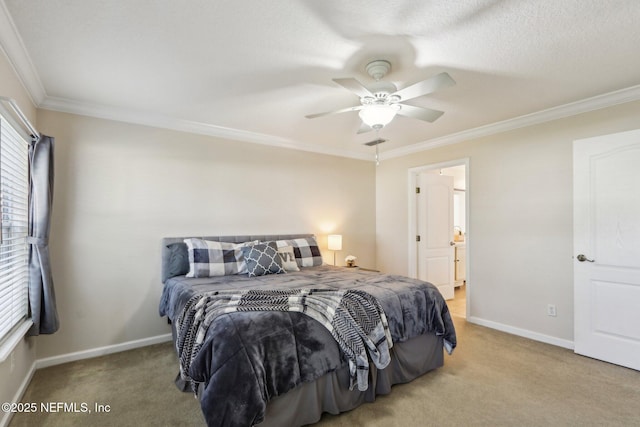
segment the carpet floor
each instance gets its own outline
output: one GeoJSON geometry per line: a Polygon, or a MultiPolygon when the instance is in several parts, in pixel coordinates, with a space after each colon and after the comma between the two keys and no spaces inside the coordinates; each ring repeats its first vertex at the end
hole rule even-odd
{"type": "MultiPolygon", "coordinates": [[[[640,372],[579,356],[569,350],[533,341],[468,323],[462,317],[455,317],[459,345],[452,356],[445,356],[445,366],[426,374],[410,383],[394,386],[391,394],[378,397],[375,403],[365,405],[340,415],[325,414],[316,427],[385,426],[640,426],[640,372]]],[[[76,404],[78,412],[42,412],[15,414],[9,427],[44,426],[203,426],[204,422],[197,402],[191,394],[179,392],[172,383],[177,370],[177,361],[170,344],[166,343],[92,359],[41,369],[36,372],[23,398],[24,403],[46,403],[56,408],[57,402],[76,404]],[[82,402],[91,412],[82,413],[82,402]]]]}

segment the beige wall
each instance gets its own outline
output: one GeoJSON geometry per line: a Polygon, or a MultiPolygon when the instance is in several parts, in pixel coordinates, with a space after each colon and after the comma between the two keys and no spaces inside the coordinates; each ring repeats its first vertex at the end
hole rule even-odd
{"type": "MultiPolygon", "coordinates": [[[[160,280],[160,239],[165,236],[218,234],[315,233],[322,248],[326,248],[326,233],[342,233],[344,250],[337,255],[339,263],[349,253],[357,255],[364,265],[375,265],[375,165],[370,162],[270,147],[49,111],[39,110],[37,119],[41,131],[56,138],[56,181],[50,246],[61,326],[57,334],[38,338],[38,359],[167,334],[170,328],[158,315],[158,303],[162,287],[160,280]]],[[[326,260],[332,262],[332,253],[325,252],[326,260]]]]}
{"type": "MultiPolygon", "coordinates": [[[[29,375],[30,370],[33,366],[35,359],[35,346],[32,339],[25,339],[14,349],[13,356],[9,358],[0,364],[0,402],[8,402],[12,401],[29,375]],[[11,361],[12,357],[14,361],[13,368],[11,361]]],[[[30,100],[26,91],[17,77],[13,69],[10,65],[3,51],[0,48],[0,95],[9,97],[16,100],[20,108],[33,124],[36,122],[36,110],[30,100]]],[[[0,425],[3,425],[6,418],[10,414],[0,413],[0,425]]]]}
{"type": "Polygon", "coordinates": [[[538,338],[550,337],[570,343],[573,339],[572,140],[640,128],[640,102],[634,102],[526,128],[383,161],[376,172],[377,234],[377,266],[384,271],[407,275],[408,233],[408,168],[469,158],[469,192],[470,197],[468,231],[469,292],[471,296],[470,314],[475,321],[517,332],[528,331],[538,338]],[[556,304],[557,318],[546,316],[546,304],[556,304]]]}

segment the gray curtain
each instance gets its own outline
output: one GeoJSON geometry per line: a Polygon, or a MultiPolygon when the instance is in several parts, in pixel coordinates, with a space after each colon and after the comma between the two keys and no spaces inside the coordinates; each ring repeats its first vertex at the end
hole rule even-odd
{"type": "Polygon", "coordinates": [[[57,331],[59,327],[59,321],[56,306],[54,287],[51,270],[48,244],[53,196],[54,160],[54,138],[42,135],[30,145],[29,156],[30,167],[29,234],[28,240],[30,244],[29,257],[29,303],[30,315],[34,324],[27,335],[51,334],[57,331]]]}

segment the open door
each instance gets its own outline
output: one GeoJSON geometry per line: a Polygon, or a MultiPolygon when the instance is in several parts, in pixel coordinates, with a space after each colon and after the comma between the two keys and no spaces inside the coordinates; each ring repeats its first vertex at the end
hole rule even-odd
{"type": "Polygon", "coordinates": [[[437,174],[421,173],[418,178],[419,190],[417,207],[418,229],[418,278],[436,285],[445,299],[454,299],[454,264],[453,219],[453,197],[454,179],[450,176],[442,176],[437,174]]]}
{"type": "Polygon", "coordinates": [[[574,141],[574,344],[576,353],[635,369],[640,371],[640,151],[640,130],[574,141]]]}

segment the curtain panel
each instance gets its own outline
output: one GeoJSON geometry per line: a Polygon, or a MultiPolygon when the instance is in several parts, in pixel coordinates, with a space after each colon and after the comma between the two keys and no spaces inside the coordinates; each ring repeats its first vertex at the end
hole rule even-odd
{"type": "Polygon", "coordinates": [[[50,221],[53,199],[54,167],[54,138],[45,135],[41,136],[30,145],[29,156],[30,168],[29,232],[28,242],[30,246],[29,255],[29,310],[33,325],[27,335],[51,334],[57,331],[59,327],[59,320],[57,311],[53,280],[51,270],[48,242],[50,229],[50,221]]]}

